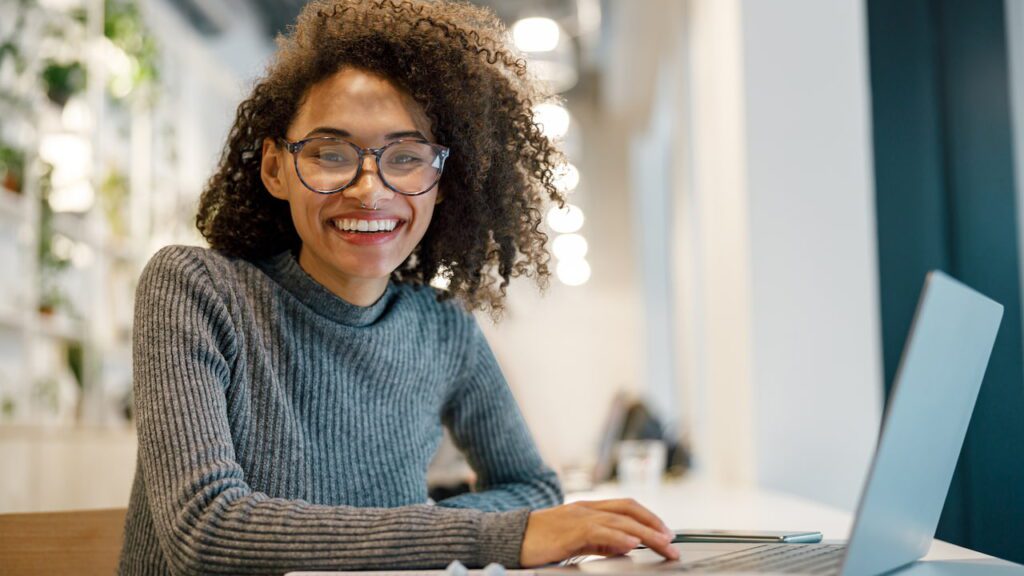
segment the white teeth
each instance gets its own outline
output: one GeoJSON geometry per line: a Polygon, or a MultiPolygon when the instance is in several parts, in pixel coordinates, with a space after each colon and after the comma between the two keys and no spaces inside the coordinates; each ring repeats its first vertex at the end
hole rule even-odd
{"type": "Polygon", "coordinates": [[[331,221],[332,225],[341,230],[346,231],[373,232],[393,231],[398,224],[398,220],[370,220],[348,219],[336,219],[331,221]]]}

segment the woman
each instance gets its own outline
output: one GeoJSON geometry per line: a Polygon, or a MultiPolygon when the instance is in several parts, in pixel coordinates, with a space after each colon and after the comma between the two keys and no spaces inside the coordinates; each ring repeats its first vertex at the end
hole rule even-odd
{"type": "Polygon", "coordinates": [[[489,12],[456,2],[324,1],[307,5],[264,77],[240,106],[220,164],[201,199],[197,224],[213,249],[170,247],[158,252],[144,271],[137,291],[134,357],[139,463],[129,509],[121,568],[122,573],[278,573],[294,569],[439,568],[456,559],[468,565],[540,566],[579,553],[622,554],[642,542],[672,558],[668,529],[653,514],[632,501],[604,501],[563,506],[557,477],[541,460],[487,343],[466,307],[499,312],[510,276],[547,277],[545,238],[539,230],[541,194],[559,200],[551,181],[558,154],[533,124],[530,104],[541,96],[503,42],[503,31],[489,12]],[[443,432],[446,426],[478,475],[477,491],[428,505],[425,472],[443,432]],[[450,280],[447,292],[425,286],[437,274],[450,280]]]}

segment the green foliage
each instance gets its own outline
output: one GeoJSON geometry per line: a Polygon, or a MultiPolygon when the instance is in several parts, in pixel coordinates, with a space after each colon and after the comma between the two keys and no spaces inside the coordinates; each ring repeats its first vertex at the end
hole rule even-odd
{"type": "Polygon", "coordinates": [[[80,62],[61,63],[48,60],[41,74],[48,98],[59,106],[63,107],[71,97],[85,89],[87,76],[85,66],[80,62]]]}
{"type": "Polygon", "coordinates": [[[99,191],[103,209],[114,234],[121,236],[126,235],[128,231],[124,216],[124,209],[127,204],[130,190],[128,177],[121,171],[115,168],[111,168],[99,187],[99,191]]]}
{"type": "Polygon", "coordinates": [[[44,162],[39,181],[40,197],[40,210],[38,254],[40,291],[39,309],[45,311],[53,311],[67,303],[67,299],[60,290],[57,280],[58,274],[69,266],[70,260],[55,253],[53,246],[53,242],[55,234],[54,223],[54,213],[49,202],[49,198],[52,191],[52,165],[44,162]]]}
{"type": "Polygon", "coordinates": [[[136,1],[132,0],[105,0],[104,36],[125,53],[130,62],[130,69],[125,76],[111,77],[110,93],[116,98],[125,98],[140,88],[154,85],[159,78],[158,61],[159,54],[155,40],[146,28],[136,1]]]}
{"type": "Polygon", "coordinates": [[[73,342],[68,344],[66,349],[67,363],[79,387],[83,387],[84,381],[84,356],[85,358],[84,348],[81,342],[73,342]]]}

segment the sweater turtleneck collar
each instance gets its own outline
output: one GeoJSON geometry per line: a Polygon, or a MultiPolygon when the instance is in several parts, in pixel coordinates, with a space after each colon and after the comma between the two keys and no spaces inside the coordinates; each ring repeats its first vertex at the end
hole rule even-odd
{"type": "Polygon", "coordinates": [[[360,306],[350,303],[332,292],[313,278],[300,266],[294,253],[290,251],[285,251],[265,260],[261,265],[270,277],[317,313],[336,322],[349,326],[360,327],[371,325],[381,317],[395,296],[395,289],[390,281],[383,295],[375,302],[368,306],[360,306]]]}

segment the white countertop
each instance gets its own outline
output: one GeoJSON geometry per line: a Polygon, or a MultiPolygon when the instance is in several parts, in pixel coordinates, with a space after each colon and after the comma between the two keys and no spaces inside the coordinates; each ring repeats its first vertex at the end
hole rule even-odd
{"type": "MultiPolygon", "coordinates": [[[[676,529],[731,529],[820,531],[826,540],[846,540],[852,528],[853,513],[837,509],[789,494],[753,488],[719,486],[699,478],[687,477],[686,479],[669,482],[656,489],[629,489],[613,484],[603,485],[591,491],[568,494],[565,502],[624,497],[631,497],[658,514],[669,527],[676,529]]],[[[984,563],[987,569],[994,557],[935,539],[925,560],[958,560],[984,563]]],[[[1007,573],[1024,575],[1024,568],[1014,564],[1006,563],[1013,570],[1007,573]]],[[[957,571],[944,573],[971,573],[963,564],[957,563],[957,571]]]]}

